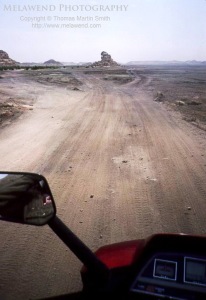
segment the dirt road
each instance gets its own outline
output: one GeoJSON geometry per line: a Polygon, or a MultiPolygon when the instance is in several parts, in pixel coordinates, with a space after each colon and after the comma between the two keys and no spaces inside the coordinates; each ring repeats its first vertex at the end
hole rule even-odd
{"type": "MultiPolygon", "coordinates": [[[[101,75],[86,75],[78,71],[75,76],[84,83],[81,91],[73,91],[66,88],[46,85],[34,82],[19,80],[17,75],[10,78],[14,93],[24,92],[33,97],[33,109],[29,110],[13,123],[0,130],[0,169],[11,171],[27,171],[41,173],[46,176],[56,199],[58,215],[93,251],[105,244],[144,237],[157,232],[177,232],[206,234],[205,212],[206,208],[206,141],[204,132],[183,121],[163,104],[154,102],[149,88],[150,82],[149,77],[123,85],[119,85],[101,79],[101,75]]],[[[0,299],[33,299],[77,291],[81,288],[79,273],[81,265],[75,257],[51,231],[47,226],[39,228],[0,222],[0,270],[1,274],[0,287],[0,299]]]]}

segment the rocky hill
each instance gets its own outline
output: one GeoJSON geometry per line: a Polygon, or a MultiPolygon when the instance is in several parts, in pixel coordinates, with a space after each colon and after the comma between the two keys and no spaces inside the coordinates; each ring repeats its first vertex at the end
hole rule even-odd
{"type": "Polygon", "coordinates": [[[94,62],[91,66],[94,67],[111,67],[118,66],[120,65],[111,58],[111,55],[108,54],[108,53],[104,51],[102,52],[101,53],[101,61],[94,62]]]}
{"type": "Polygon", "coordinates": [[[54,60],[55,59],[51,59],[49,60],[45,62],[44,61],[44,65],[49,66],[63,66],[63,64],[59,62],[54,60]]]}
{"type": "Polygon", "coordinates": [[[10,58],[9,56],[5,51],[1,50],[0,51],[0,66],[14,66],[18,65],[18,63],[10,58]]]}

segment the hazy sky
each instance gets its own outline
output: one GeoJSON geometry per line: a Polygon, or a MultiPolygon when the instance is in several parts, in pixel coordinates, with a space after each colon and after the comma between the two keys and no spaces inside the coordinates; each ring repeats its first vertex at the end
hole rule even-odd
{"type": "Polygon", "coordinates": [[[206,0],[90,0],[0,0],[0,49],[6,51],[12,59],[21,62],[43,62],[49,59],[53,59],[64,62],[93,62],[99,60],[101,51],[107,51],[115,61],[123,63],[130,61],[159,60],[206,60],[206,0]]]}

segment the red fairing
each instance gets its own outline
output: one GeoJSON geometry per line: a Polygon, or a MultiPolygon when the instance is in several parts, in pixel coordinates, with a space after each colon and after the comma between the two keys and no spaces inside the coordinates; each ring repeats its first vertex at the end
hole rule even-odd
{"type": "Polygon", "coordinates": [[[134,240],[136,241],[123,242],[101,247],[95,253],[98,258],[110,269],[114,268],[121,267],[129,266],[134,262],[141,252],[145,243],[145,240],[134,240]]]}

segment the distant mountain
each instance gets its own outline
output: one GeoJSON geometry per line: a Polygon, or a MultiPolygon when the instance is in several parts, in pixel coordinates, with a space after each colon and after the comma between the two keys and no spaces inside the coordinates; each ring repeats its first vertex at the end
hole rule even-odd
{"type": "Polygon", "coordinates": [[[48,60],[50,61],[47,61],[43,63],[28,62],[24,62],[20,64],[23,67],[42,66],[84,66],[91,65],[91,62],[77,62],[79,63],[71,62],[57,62],[53,60],[48,60]]]}
{"type": "Polygon", "coordinates": [[[63,66],[63,64],[59,62],[54,60],[55,59],[51,59],[49,60],[45,62],[44,61],[44,65],[53,66],[63,66]]]}
{"type": "Polygon", "coordinates": [[[43,63],[27,62],[24,62],[19,65],[23,66],[43,66],[43,63]]]}
{"type": "Polygon", "coordinates": [[[186,64],[195,65],[199,65],[206,64],[206,61],[202,61],[190,60],[191,61],[186,61],[186,64]]]}
{"type": "Polygon", "coordinates": [[[79,62],[78,65],[87,66],[93,64],[90,62],[79,62]]]}
{"type": "Polygon", "coordinates": [[[63,62],[61,63],[65,66],[85,66],[93,64],[90,62],[77,62],[79,63],[71,62],[63,62]]]}
{"type": "Polygon", "coordinates": [[[61,63],[65,66],[70,66],[77,65],[77,63],[71,62],[63,62],[61,63]]]}
{"type": "Polygon", "coordinates": [[[131,61],[125,64],[126,65],[205,65],[206,63],[206,61],[198,61],[194,60],[186,61],[181,61],[173,60],[171,61],[131,61]]]}

